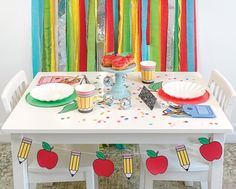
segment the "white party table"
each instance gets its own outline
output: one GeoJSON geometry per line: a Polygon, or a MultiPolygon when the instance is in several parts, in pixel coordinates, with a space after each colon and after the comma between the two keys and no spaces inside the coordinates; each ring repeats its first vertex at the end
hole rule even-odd
{"type": "MultiPolygon", "coordinates": [[[[22,165],[18,164],[17,155],[20,142],[23,136],[29,138],[34,142],[46,141],[51,144],[181,144],[198,143],[197,138],[202,137],[210,138],[213,140],[220,141],[224,150],[224,134],[232,132],[233,128],[222,110],[212,95],[208,101],[204,103],[210,105],[217,117],[211,119],[205,118],[176,118],[162,115],[163,108],[166,104],[156,93],[152,93],[157,97],[157,103],[155,107],[152,111],[146,106],[138,96],[144,84],[141,81],[141,74],[138,72],[129,73],[127,79],[127,87],[131,92],[132,108],[128,110],[121,110],[118,102],[110,106],[103,103],[97,104],[92,112],[85,114],[74,111],[62,114],[57,114],[63,107],[49,108],[40,108],[29,105],[25,100],[25,97],[38,82],[42,76],[74,76],[86,74],[91,83],[96,84],[97,96],[103,96],[105,89],[103,82],[103,78],[108,75],[114,75],[104,72],[59,72],[55,73],[38,73],[17,105],[5,123],[2,128],[3,132],[11,134],[11,139],[13,160],[14,186],[20,189],[28,187],[27,174],[27,169],[22,169],[22,165]]],[[[156,72],[155,82],[161,81],[165,82],[181,80],[187,80],[197,82],[207,87],[207,84],[199,73],[171,72],[156,72]]],[[[210,164],[209,177],[209,189],[222,189],[223,167],[223,154],[221,159],[210,164]]],[[[186,172],[186,178],[188,173],[186,172]]]]}

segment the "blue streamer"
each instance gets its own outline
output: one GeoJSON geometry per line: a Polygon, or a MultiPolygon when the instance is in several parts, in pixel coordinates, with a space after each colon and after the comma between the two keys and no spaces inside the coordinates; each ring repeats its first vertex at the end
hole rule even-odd
{"type": "Polygon", "coordinates": [[[146,43],[146,34],[147,22],[148,4],[148,0],[142,0],[142,60],[148,60],[148,45],[146,43]]]}
{"type": "Polygon", "coordinates": [[[40,0],[32,0],[32,60],[33,72],[33,76],[34,76],[41,70],[42,64],[42,53],[43,39],[42,41],[43,33],[43,19],[44,11],[43,13],[44,7],[44,1],[40,0]]]}
{"type": "Polygon", "coordinates": [[[193,71],[195,70],[194,57],[194,0],[187,0],[186,3],[187,10],[186,14],[187,24],[187,55],[188,67],[188,71],[192,72],[193,71]]]}
{"type": "Polygon", "coordinates": [[[114,23],[114,35],[115,39],[114,40],[115,51],[117,54],[118,44],[118,21],[119,17],[118,8],[118,0],[113,0],[113,7],[114,23]]]}
{"type": "MultiPolygon", "coordinates": [[[[90,0],[85,0],[85,4],[86,16],[86,22],[88,19],[88,10],[89,2],[88,1],[90,0]]],[[[87,24],[86,23],[86,25],[87,25],[87,24]]]]}

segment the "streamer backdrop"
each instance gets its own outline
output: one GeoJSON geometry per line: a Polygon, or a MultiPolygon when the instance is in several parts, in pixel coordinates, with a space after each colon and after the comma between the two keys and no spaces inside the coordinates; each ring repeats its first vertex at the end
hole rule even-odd
{"type": "Polygon", "coordinates": [[[33,74],[35,75],[40,71],[99,71],[99,58],[102,54],[97,51],[104,53],[133,53],[137,66],[137,71],[140,71],[140,61],[145,60],[152,60],[157,62],[156,71],[197,71],[196,11],[195,0],[108,0],[104,1],[90,0],[32,0],[32,54],[33,74]],[[173,22],[170,19],[173,12],[175,16],[173,22]],[[168,65],[172,65],[173,70],[170,70],[168,65]],[[97,21],[104,20],[104,24],[97,21]],[[173,45],[167,44],[173,41],[173,45]],[[98,43],[104,43],[104,45],[98,45],[98,43]],[[168,59],[167,55],[173,57],[168,59]],[[97,16],[106,18],[101,19],[97,16]],[[105,39],[100,41],[101,37],[105,39]],[[100,48],[104,48],[101,52],[100,48]]]}

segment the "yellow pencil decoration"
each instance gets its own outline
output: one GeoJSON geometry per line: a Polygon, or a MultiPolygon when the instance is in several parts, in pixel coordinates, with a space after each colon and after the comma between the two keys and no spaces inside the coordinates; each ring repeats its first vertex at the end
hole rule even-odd
{"type": "Polygon", "coordinates": [[[180,146],[176,146],[176,151],[179,161],[179,162],[181,166],[182,167],[187,171],[188,171],[190,166],[190,162],[187,152],[185,145],[178,145],[180,146]]]}
{"type": "Polygon", "coordinates": [[[133,173],[133,156],[130,154],[123,154],[123,163],[124,173],[127,178],[130,179],[133,173]]]}
{"type": "Polygon", "coordinates": [[[27,138],[24,137],[22,140],[18,153],[17,157],[20,164],[25,161],[28,157],[29,152],[31,147],[32,141],[31,139],[27,138]]]}
{"type": "Polygon", "coordinates": [[[69,168],[70,173],[72,177],[78,172],[80,163],[81,156],[81,152],[76,151],[72,151],[71,154],[69,168]]]}

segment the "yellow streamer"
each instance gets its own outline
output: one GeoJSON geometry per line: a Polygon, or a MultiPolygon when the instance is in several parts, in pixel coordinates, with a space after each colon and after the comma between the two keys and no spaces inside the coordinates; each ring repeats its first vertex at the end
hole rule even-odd
{"type": "Polygon", "coordinates": [[[124,0],[120,0],[120,15],[119,24],[118,39],[118,54],[121,54],[122,52],[123,42],[122,38],[123,40],[123,28],[124,22],[123,24],[124,20],[123,16],[124,14],[124,9],[123,11],[124,7],[124,0]]]}
{"type": "Polygon", "coordinates": [[[51,29],[50,28],[51,32],[51,71],[53,72],[57,71],[56,58],[55,56],[56,52],[55,47],[56,49],[55,44],[55,19],[56,15],[54,14],[56,14],[55,7],[55,2],[54,0],[50,0],[50,17],[51,27],[50,25],[51,29]]]}
{"type": "MultiPolygon", "coordinates": [[[[182,14],[182,0],[180,0],[178,1],[179,5],[179,16],[178,21],[179,31],[178,35],[179,41],[178,40],[179,44],[178,43],[179,53],[181,48],[181,46],[180,48],[181,42],[181,28],[182,30],[181,26],[182,14]]],[[[179,54],[179,61],[180,59],[180,52],[179,54]]],[[[180,67],[180,64],[179,65],[180,67]]]]}
{"type": "Polygon", "coordinates": [[[140,71],[140,65],[139,67],[140,58],[140,54],[139,41],[138,18],[138,2],[137,0],[133,0],[131,1],[132,5],[132,50],[135,61],[137,65],[137,71],[140,71]]]}

